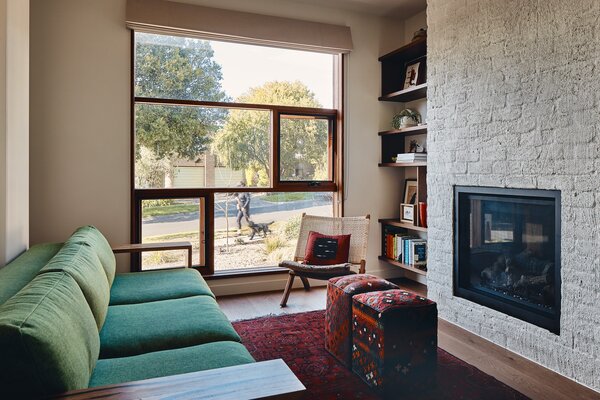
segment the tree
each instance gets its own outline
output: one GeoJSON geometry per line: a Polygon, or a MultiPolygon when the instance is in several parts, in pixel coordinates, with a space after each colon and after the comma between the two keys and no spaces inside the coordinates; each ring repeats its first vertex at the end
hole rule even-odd
{"type": "MultiPolygon", "coordinates": [[[[270,177],[271,136],[270,131],[270,113],[264,111],[232,110],[223,128],[217,133],[213,145],[213,150],[224,164],[234,169],[252,170],[254,176],[270,177]]],[[[309,166],[313,174],[326,162],[328,130],[325,121],[300,118],[284,118],[281,124],[281,176],[294,176],[294,172],[299,170],[299,165],[309,166]]],[[[318,108],[322,107],[312,91],[301,82],[282,82],[274,81],[252,89],[238,98],[236,102],[247,103],[285,105],[318,108]]],[[[249,186],[257,182],[248,182],[249,186]]]]}
{"type": "Polygon", "coordinates": [[[328,170],[328,146],[329,124],[328,120],[324,119],[289,118],[282,118],[280,130],[280,176],[282,180],[321,180],[327,178],[328,170]]]}
{"type": "MultiPolygon", "coordinates": [[[[139,97],[216,101],[227,101],[228,99],[221,86],[222,75],[220,65],[214,61],[214,53],[208,41],[171,36],[136,33],[136,52],[135,95],[139,97]]],[[[139,104],[136,108],[136,158],[142,157],[139,149],[143,146],[152,151],[156,159],[168,158],[172,160],[177,158],[194,159],[208,147],[227,114],[226,110],[211,108],[165,106],[161,105],[139,104]]]]}
{"type": "Polygon", "coordinates": [[[150,150],[142,146],[139,149],[139,158],[135,164],[135,169],[136,187],[141,188],[152,188],[163,187],[165,178],[165,176],[172,174],[172,169],[170,161],[165,158],[160,159],[150,150]]]}

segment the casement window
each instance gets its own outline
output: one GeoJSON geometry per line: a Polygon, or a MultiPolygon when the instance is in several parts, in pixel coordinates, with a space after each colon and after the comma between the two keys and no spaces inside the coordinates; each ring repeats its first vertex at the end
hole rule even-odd
{"type": "MultiPolygon", "coordinates": [[[[293,254],[296,234],[301,214],[342,215],[342,53],[337,51],[320,52],[301,49],[222,41],[187,35],[132,30],[132,150],[131,161],[132,201],[132,239],[134,243],[189,241],[193,243],[193,265],[205,274],[229,274],[259,270],[265,272],[293,254]]],[[[148,269],[181,266],[184,262],[184,252],[145,253],[133,261],[137,268],[148,269]]]]}

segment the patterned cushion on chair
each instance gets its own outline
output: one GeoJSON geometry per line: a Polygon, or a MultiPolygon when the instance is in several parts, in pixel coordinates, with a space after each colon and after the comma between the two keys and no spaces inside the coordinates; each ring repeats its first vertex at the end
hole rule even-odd
{"type": "Polygon", "coordinates": [[[323,273],[324,274],[346,274],[350,269],[351,264],[347,263],[331,265],[317,265],[303,264],[298,262],[292,261],[282,261],[279,265],[280,267],[287,268],[296,272],[302,273],[313,274],[323,273]]]}
{"type": "Polygon", "coordinates": [[[351,369],[352,353],[352,296],[356,294],[374,291],[398,288],[395,284],[379,278],[373,275],[365,274],[358,274],[333,278],[329,280],[327,292],[327,303],[325,319],[326,339],[326,349],[343,364],[347,367],[351,369]]]}
{"type": "Polygon", "coordinates": [[[352,320],[353,335],[352,358],[352,370],[372,388],[385,396],[400,392],[406,393],[425,390],[434,383],[437,359],[437,307],[435,302],[403,290],[389,290],[387,291],[359,294],[353,297],[352,320]]]}
{"type": "Polygon", "coordinates": [[[304,258],[304,263],[314,265],[334,265],[348,262],[351,235],[325,235],[314,231],[310,231],[308,236],[304,258]]]}

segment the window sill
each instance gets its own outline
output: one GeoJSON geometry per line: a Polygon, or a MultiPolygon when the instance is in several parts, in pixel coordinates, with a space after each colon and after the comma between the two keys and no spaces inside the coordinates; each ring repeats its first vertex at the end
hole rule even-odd
{"type": "Polygon", "coordinates": [[[288,273],[289,269],[273,266],[275,267],[262,267],[241,269],[222,271],[217,271],[211,275],[203,275],[203,278],[208,281],[210,280],[214,280],[231,278],[266,275],[281,274],[288,273]]]}

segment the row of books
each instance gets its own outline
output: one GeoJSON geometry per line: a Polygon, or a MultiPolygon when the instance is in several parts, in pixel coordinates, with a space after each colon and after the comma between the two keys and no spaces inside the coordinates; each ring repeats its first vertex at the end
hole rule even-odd
{"type": "Polygon", "coordinates": [[[418,237],[405,234],[401,234],[385,233],[384,249],[384,253],[387,258],[395,260],[408,265],[423,267],[427,265],[427,241],[418,237]]]}
{"type": "Polygon", "coordinates": [[[399,153],[396,158],[396,162],[400,163],[417,162],[426,162],[427,160],[427,153],[399,153]]]}

